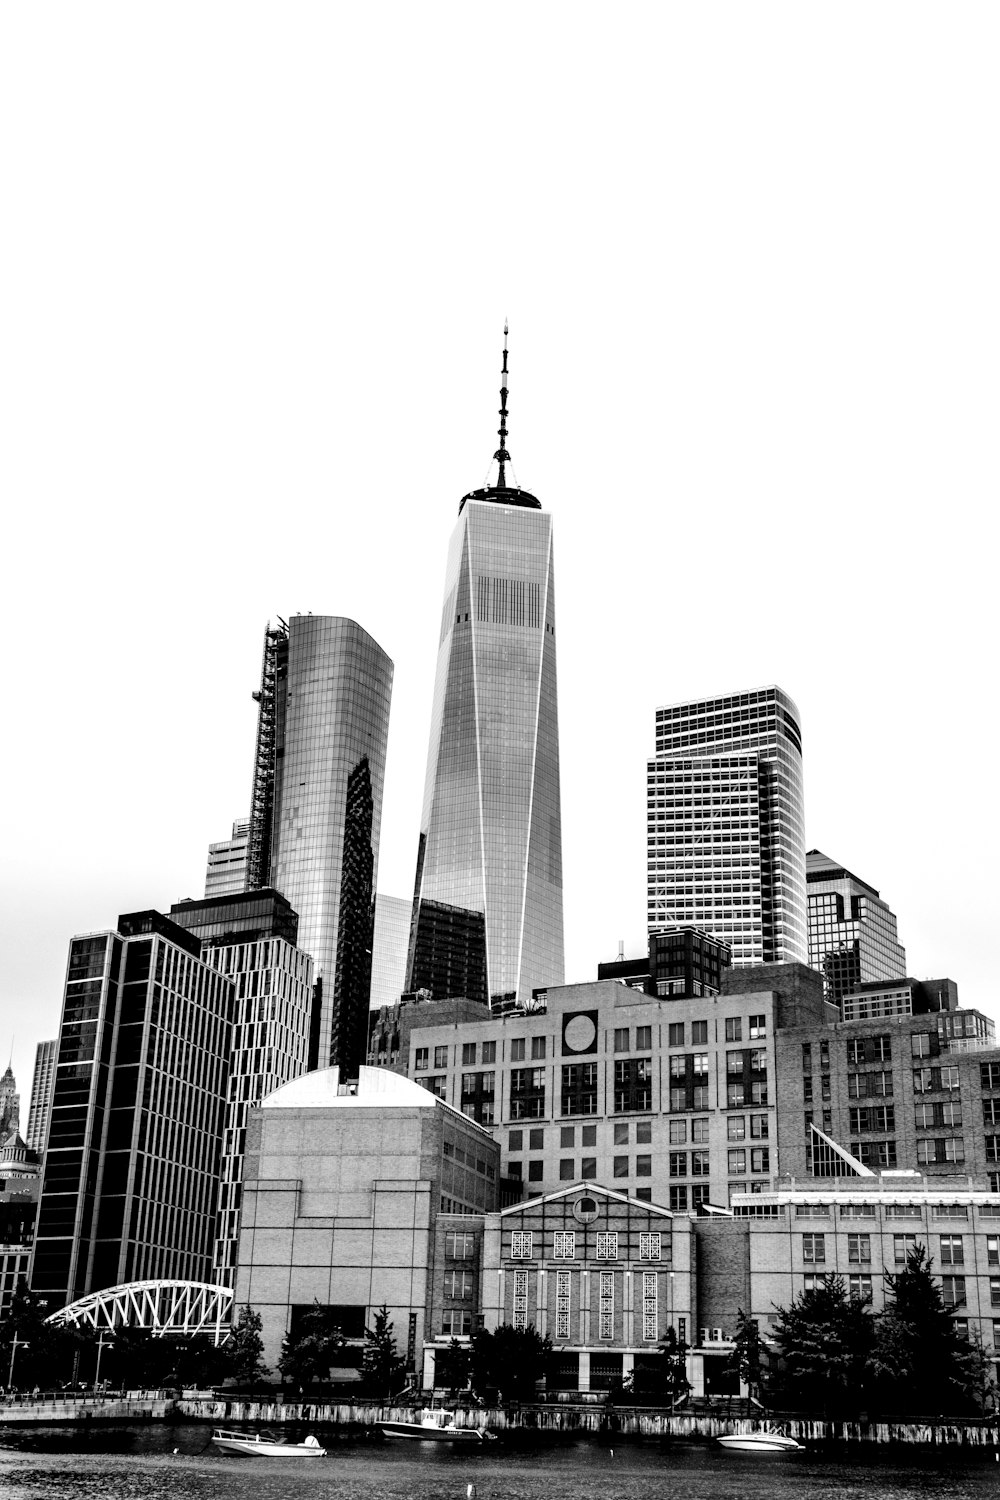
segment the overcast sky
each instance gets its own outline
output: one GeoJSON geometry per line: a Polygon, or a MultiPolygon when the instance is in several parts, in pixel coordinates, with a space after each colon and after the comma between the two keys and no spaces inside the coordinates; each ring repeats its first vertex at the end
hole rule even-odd
{"type": "Polygon", "coordinates": [[[34,1043],[57,1032],[67,940],[132,910],[202,894],[206,846],[248,810],[261,639],[266,621],[298,611],[353,616],[396,662],[378,887],[401,896],[412,890],[445,560],[460,496],[483,481],[494,448],[502,323],[510,319],[510,440],[515,472],[554,516],[568,981],[593,978],[597,961],[645,945],[645,773],[657,704],[778,682],[798,702],[804,731],[806,838],[878,888],[897,914],[911,974],[956,979],[962,1002],[997,1017],[996,536],[1000,227],[997,186],[1000,12],[994,4],[392,4],[89,4],[0,9],[0,482],[5,503],[4,799],[0,1045],[13,1051],[26,1116],[34,1043]]]}

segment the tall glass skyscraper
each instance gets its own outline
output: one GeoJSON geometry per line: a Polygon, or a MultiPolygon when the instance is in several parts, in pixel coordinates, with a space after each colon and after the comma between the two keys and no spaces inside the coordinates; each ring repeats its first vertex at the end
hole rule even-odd
{"type": "Polygon", "coordinates": [[[674,926],[697,926],[731,946],[734,966],[789,961],[808,962],[801,736],[797,707],[781,689],[774,687],[662,708],[656,711],[656,755],[647,765],[647,920],[650,933],[674,926]]]}
{"type": "Polygon", "coordinates": [[[374,899],[393,664],[371,636],[351,619],[297,614],[286,625],[267,630],[259,702],[257,752],[247,856],[247,890],[270,886],[282,892],[298,916],[298,946],[313,958],[318,978],[309,1066],[340,1066],[345,1076],[356,1076],[367,1046],[374,899]]]}
{"type": "MultiPolygon", "coordinates": [[[[562,983],[564,970],[561,842],[552,525],[535,496],[506,480],[507,354],[505,329],[497,481],[464,496],[448,554],[406,989],[429,988],[440,999],[441,953],[451,950],[450,986],[454,994],[456,912],[483,914],[486,982],[486,997],[492,1005],[526,1005],[535,988],[562,983]]],[[[483,965],[469,954],[467,993],[483,965]]],[[[464,925],[471,939],[478,925],[471,920],[464,925]]]]}

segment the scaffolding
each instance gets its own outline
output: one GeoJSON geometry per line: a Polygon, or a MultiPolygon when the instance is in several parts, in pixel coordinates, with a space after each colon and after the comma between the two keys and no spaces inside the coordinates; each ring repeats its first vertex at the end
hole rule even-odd
{"type": "Polygon", "coordinates": [[[252,695],[259,707],[248,841],[245,889],[250,891],[270,884],[276,764],[278,684],[287,662],[288,624],[279,618],[279,624],[273,628],[269,623],[265,630],[260,689],[252,695]]]}

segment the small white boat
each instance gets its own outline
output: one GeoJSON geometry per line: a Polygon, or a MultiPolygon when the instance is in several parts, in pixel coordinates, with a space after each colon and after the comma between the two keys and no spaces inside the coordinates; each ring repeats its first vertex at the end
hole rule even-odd
{"type": "Polygon", "coordinates": [[[760,1430],[752,1432],[723,1436],[716,1439],[718,1445],[730,1450],[746,1452],[775,1453],[805,1450],[804,1446],[796,1440],[776,1431],[760,1430]]]}
{"type": "Polygon", "coordinates": [[[411,1421],[387,1421],[379,1424],[386,1437],[415,1439],[456,1443],[480,1443],[493,1436],[478,1429],[459,1428],[446,1411],[438,1408],[425,1408],[411,1421]]]}
{"type": "Polygon", "coordinates": [[[327,1451],[319,1443],[316,1437],[310,1434],[303,1443],[291,1443],[269,1433],[248,1433],[219,1428],[213,1431],[212,1442],[223,1451],[255,1456],[284,1457],[324,1457],[327,1451]]]}

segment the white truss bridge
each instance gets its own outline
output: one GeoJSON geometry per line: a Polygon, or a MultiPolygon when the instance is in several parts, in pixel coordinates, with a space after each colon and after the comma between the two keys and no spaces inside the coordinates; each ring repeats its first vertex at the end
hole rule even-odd
{"type": "Polygon", "coordinates": [[[148,1280],[122,1284],[89,1294],[59,1310],[45,1320],[50,1323],[92,1327],[96,1330],[112,1330],[123,1327],[149,1329],[154,1335],[180,1337],[211,1336],[217,1346],[229,1337],[233,1294],[231,1289],[217,1285],[181,1280],[148,1280]]]}

